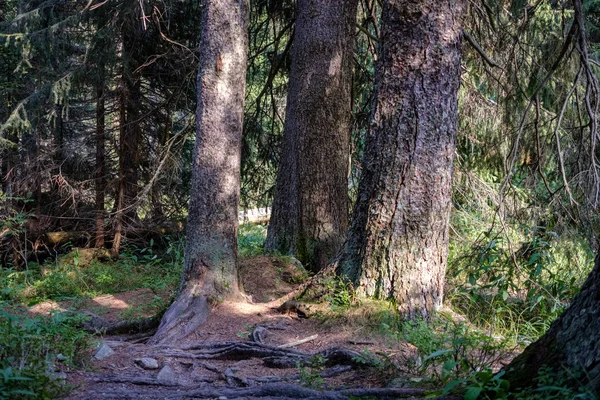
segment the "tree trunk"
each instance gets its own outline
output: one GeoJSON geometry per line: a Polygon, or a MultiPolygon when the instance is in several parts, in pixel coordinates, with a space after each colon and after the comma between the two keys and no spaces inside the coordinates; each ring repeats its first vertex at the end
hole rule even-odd
{"type": "Polygon", "coordinates": [[[193,168],[187,228],[187,242],[182,280],[178,297],[165,314],[151,343],[175,343],[195,332],[206,320],[211,305],[227,297],[239,294],[237,266],[237,240],[241,150],[247,52],[248,0],[204,0],[202,10],[202,26],[198,78],[197,135],[193,158],[193,168]]]}
{"type": "Polygon", "coordinates": [[[138,19],[142,17],[141,13],[137,9],[137,5],[128,4],[124,7],[131,7],[124,21],[122,29],[122,38],[123,46],[122,57],[123,69],[121,78],[124,92],[124,106],[126,111],[124,135],[121,139],[121,147],[120,162],[123,170],[124,188],[124,205],[126,209],[123,216],[125,224],[130,224],[137,219],[137,208],[134,202],[138,193],[138,174],[140,162],[140,144],[142,136],[140,123],[141,111],[141,101],[142,95],[140,87],[140,71],[143,61],[139,59],[140,48],[144,39],[141,25],[138,19]]]}
{"type": "Polygon", "coordinates": [[[138,21],[135,20],[136,12],[132,9],[127,9],[133,4],[124,4],[126,17],[122,24],[122,50],[121,59],[122,65],[119,100],[119,175],[115,199],[115,206],[114,237],[111,251],[114,257],[118,256],[124,228],[137,219],[136,207],[134,203],[138,190],[139,145],[141,139],[140,120],[140,101],[141,95],[139,85],[139,73],[133,73],[138,69],[134,55],[137,46],[141,45],[139,35],[138,21]]]}
{"type": "Polygon", "coordinates": [[[134,78],[129,76],[126,78],[126,120],[125,137],[123,142],[122,157],[125,191],[124,203],[126,208],[124,215],[124,220],[129,224],[137,220],[137,207],[134,203],[137,197],[139,189],[138,185],[140,162],[140,143],[141,139],[140,114],[140,100],[142,96],[140,88],[139,76],[134,78]],[[135,82],[130,80],[135,79],[135,82]]]}
{"type": "Polygon", "coordinates": [[[265,246],[267,250],[294,254],[312,270],[320,270],[333,257],[342,245],[348,226],[348,157],[350,145],[351,119],[351,86],[357,0],[334,0],[330,1],[298,0],[297,12],[283,141],[272,213],[265,246]]]}
{"type": "Polygon", "coordinates": [[[119,97],[119,166],[114,210],[115,215],[113,224],[114,226],[114,233],[111,251],[113,257],[118,257],[119,255],[121,242],[123,234],[123,211],[125,204],[125,189],[124,166],[120,159],[123,157],[123,141],[126,134],[126,121],[125,94],[122,88],[119,97]]]}
{"type": "Polygon", "coordinates": [[[106,187],[105,182],[105,128],[104,85],[104,65],[99,64],[99,81],[96,90],[96,156],[95,197],[96,219],[95,247],[104,247],[104,221],[105,191],[106,187]]]}
{"type": "Polygon", "coordinates": [[[448,247],[449,214],[451,207],[451,179],[457,129],[457,92],[460,82],[461,26],[466,0],[453,1],[425,0],[416,1],[388,0],[383,3],[380,51],[376,74],[376,94],[371,126],[367,139],[361,179],[351,227],[338,264],[338,271],[350,279],[360,294],[385,299],[394,299],[401,311],[409,316],[426,315],[442,306],[442,302],[448,247]]]}
{"type": "Polygon", "coordinates": [[[556,373],[563,376],[568,384],[572,384],[578,387],[583,383],[596,393],[600,393],[600,347],[597,343],[600,339],[600,252],[595,259],[594,268],[583,285],[580,292],[574,297],[568,309],[553,323],[545,334],[538,340],[530,345],[505,368],[506,373],[503,378],[510,381],[511,389],[533,387],[541,367],[545,366],[550,368],[556,373]],[[583,372],[583,376],[580,380],[573,379],[572,373],[583,372]]]}

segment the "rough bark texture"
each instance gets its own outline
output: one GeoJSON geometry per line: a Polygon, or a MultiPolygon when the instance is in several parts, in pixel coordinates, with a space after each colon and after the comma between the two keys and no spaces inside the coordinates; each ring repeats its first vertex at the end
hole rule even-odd
{"type": "Polygon", "coordinates": [[[236,267],[240,164],[247,50],[248,0],[204,0],[202,10],[202,25],[198,79],[197,137],[193,158],[193,169],[187,229],[187,242],[180,294],[164,316],[152,343],[173,343],[196,331],[206,321],[211,303],[239,293],[236,267]]]}
{"type": "Polygon", "coordinates": [[[351,124],[351,84],[357,0],[334,0],[330,1],[298,0],[297,12],[283,141],[272,213],[265,246],[267,250],[294,254],[311,269],[317,270],[325,266],[341,247],[348,227],[348,159],[351,124]]]}
{"type": "Polygon", "coordinates": [[[598,343],[600,339],[600,252],[596,257],[594,268],[583,285],[580,292],[575,296],[569,307],[550,327],[543,337],[530,345],[504,369],[506,373],[503,379],[508,379],[511,384],[511,389],[533,387],[541,367],[545,366],[550,368],[556,373],[565,377],[568,381],[576,371],[584,372],[584,377],[577,381],[570,382],[578,387],[583,383],[596,393],[600,393],[600,347],[598,343]]]}
{"type": "Polygon", "coordinates": [[[457,92],[460,80],[461,40],[461,26],[466,0],[451,1],[428,0],[414,1],[388,0],[382,5],[381,46],[376,74],[376,94],[371,127],[367,140],[358,197],[348,238],[338,264],[339,271],[349,277],[360,293],[370,296],[395,299],[401,311],[410,315],[426,315],[441,306],[447,258],[449,219],[451,204],[451,178],[457,128],[457,92]]]}

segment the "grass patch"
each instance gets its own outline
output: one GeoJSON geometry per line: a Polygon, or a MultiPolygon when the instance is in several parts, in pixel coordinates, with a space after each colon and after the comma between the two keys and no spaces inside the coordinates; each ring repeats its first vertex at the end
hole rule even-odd
{"type": "Polygon", "coordinates": [[[90,298],[102,295],[146,288],[157,292],[176,287],[179,282],[183,260],[183,242],[174,240],[163,254],[155,254],[151,248],[127,248],[117,260],[103,261],[96,259],[85,259],[77,248],[70,253],[58,258],[57,262],[43,264],[29,263],[27,270],[6,269],[0,270],[0,300],[15,303],[30,305],[47,300],[59,300],[67,298],[90,298]]]}

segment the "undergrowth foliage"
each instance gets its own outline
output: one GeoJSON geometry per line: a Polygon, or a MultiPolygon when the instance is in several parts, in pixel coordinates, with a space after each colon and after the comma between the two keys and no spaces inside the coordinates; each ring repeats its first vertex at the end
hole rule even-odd
{"type": "Polygon", "coordinates": [[[569,232],[559,235],[540,227],[535,227],[513,232],[514,239],[486,233],[482,244],[461,255],[455,253],[460,249],[454,248],[454,258],[450,264],[448,278],[451,289],[447,293],[448,300],[473,323],[496,334],[511,337],[515,343],[526,344],[536,339],[545,332],[549,325],[564,309],[572,297],[577,293],[584,278],[593,264],[593,254],[582,238],[569,232]],[[518,249],[513,248],[517,242],[521,243],[518,249]]]}
{"type": "Polygon", "coordinates": [[[126,248],[120,258],[114,261],[96,259],[89,250],[74,249],[69,253],[41,265],[30,261],[27,269],[13,267],[0,270],[0,301],[18,302],[31,305],[48,299],[57,300],[76,297],[93,297],[103,294],[120,292],[142,288],[148,288],[156,292],[174,289],[179,282],[183,256],[183,243],[180,239],[170,241],[166,250],[158,255],[151,247],[139,248],[133,246],[126,248]]]}
{"type": "Polygon", "coordinates": [[[82,367],[91,354],[89,350],[92,342],[91,336],[77,327],[82,321],[81,317],[63,314],[56,314],[49,318],[30,318],[20,317],[0,311],[0,399],[43,399],[52,398],[65,391],[63,383],[55,373],[56,364],[60,363],[69,366],[75,366],[82,367]]]}
{"type": "MultiPolygon", "coordinates": [[[[182,240],[174,239],[169,241],[168,247],[158,252],[153,249],[153,243],[147,248],[137,248],[133,246],[128,247],[117,261],[101,260],[91,256],[88,250],[74,249],[69,253],[42,265],[30,261],[25,269],[13,267],[0,270],[0,399],[41,399],[54,398],[68,389],[55,371],[57,364],[72,367],[83,367],[90,358],[93,341],[91,336],[80,328],[86,317],[76,313],[56,313],[49,317],[29,318],[22,310],[21,305],[30,305],[47,300],[59,300],[67,298],[74,301],[104,294],[143,288],[148,288],[157,293],[174,293],[180,278],[184,244],[182,240]]],[[[145,306],[149,312],[160,313],[167,307],[170,296],[156,296],[145,306]]],[[[133,316],[134,309],[131,316],[124,312],[121,316],[126,319],[133,316]]]]}

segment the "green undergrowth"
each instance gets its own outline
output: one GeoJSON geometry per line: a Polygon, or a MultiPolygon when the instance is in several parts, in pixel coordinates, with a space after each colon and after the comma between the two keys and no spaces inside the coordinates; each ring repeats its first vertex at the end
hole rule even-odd
{"type": "MultiPolygon", "coordinates": [[[[525,331],[530,323],[526,318],[542,318],[540,311],[535,309],[513,321],[505,322],[511,329],[501,330],[487,324],[478,324],[479,320],[471,321],[468,317],[448,308],[427,319],[406,320],[398,312],[393,302],[356,298],[348,283],[340,279],[333,279],[327,285],[328,291],[324,298],[327,308],[314,314],[326,325],[359,329],[367,338],[376,335],[384,338],[389,348],[373,352],[364,349],[356,361],[364,363],[366,367],[376,369],[377,376],[389,382],[403,381],[403,386],[431,388],[433,396],[455,394],[468,400],[485,399],[520,399],[524,400],[565,399],[598,400],[595,395],[586,390],[583,377],[572,371],[567,371],[568,380],[547,370],[541,370],[537,379],[537,386],[525,391],[511,390],[510,383],[504,379],[500,368],[522,351],[527,342],[523,340],[525,333],[519,334],[520,330],[525,331]],[[411,351],[398,351],[398,346],[402,347],[411,346],[411,351]]],[[[531,340],[543,333],[543,327],[532,328],[528,333],[531,340]]],[[[560,308],[553,313],[542,314],[550,323],[553,315],[558,315],[560,308]]],[[[511,314],[507,312],[496,317],[509,319],[511,314]]],[[[465,305],[460,303],[453,309],[460,311],[465,305]]],[[[523,305],[513,306],[515,310],[523,305]]]]}
{"type": "Polygon", "coordinates": [[[62,367],[84,367],[91,354],[93,340],[90,335],[77,327],[81,322],[81,317],[67,314],[57,314],[47,318],[29,318],[10,314],[0,311],[0,399],[50,399],[65,393],[68,389],[57,375],[56,370],[62,367]]]}
{"type": "Polygon", "coordinates": [[[267,231],[267,226],[262,224],[246,223],[239,226],[238,235],[238,252],[241,257],[251,257],[258,256],[263,254],[263,249],[267,231]]]}
{"type": "Polygon", "coordinates": [[[485,233],[475,245],[465,249],[458,240],[453,242],[447,278],[449,286],[445,296],[455,309],[466,317],[470,323],[495,335],[510,338],[513,344],[526,345],[540,337],[567,306],[587,276],[593,265],[594,255],[586,241],[576,233],[567,231],[559,234],[540,227],[512,229],[512,239],[506,235],[485,233]]]}
{"type": "Polygon", "coordinates": [[[47,300],[59,300],[67,298],[91,298],[99,295],[146,288],[159,292],[175,288],[179,282],[183,260],[183,243],[179,241],[171,241],[169,247],[158,255],[151,247],[143,248],[130,247],[125,248],[118,260],[101,260],[89,256],[89,249],[74,249],[68,254],[58,257],[55,262],[48,262],[41,265],[31,262],[24,268],[17,269],[11,268],[0,270],[0,301],[30,305],[47,300]]]}

